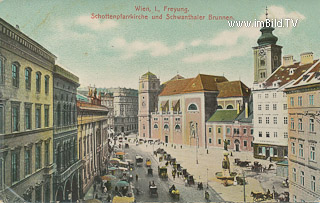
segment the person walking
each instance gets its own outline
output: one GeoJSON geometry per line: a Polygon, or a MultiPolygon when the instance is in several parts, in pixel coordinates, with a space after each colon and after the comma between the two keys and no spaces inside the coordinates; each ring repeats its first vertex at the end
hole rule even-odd
{"type": "Polygon", "coordinates": [[[138,181],[138,174],[136,174],[136,181],[138,181]]]}

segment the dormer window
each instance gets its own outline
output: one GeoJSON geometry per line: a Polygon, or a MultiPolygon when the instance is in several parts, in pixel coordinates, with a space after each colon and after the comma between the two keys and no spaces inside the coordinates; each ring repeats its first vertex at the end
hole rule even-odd
{"type": "Polygon", "coordinates": [[[309,76],[310,75],[304,75],[303,77],[303,81],[307,80],[309,76]]]}
{"type": "Polygon", "coordinates": [[[294,69],[292,67],[289,71],[289,75],[293,75],[294,73],[294,69]]]}

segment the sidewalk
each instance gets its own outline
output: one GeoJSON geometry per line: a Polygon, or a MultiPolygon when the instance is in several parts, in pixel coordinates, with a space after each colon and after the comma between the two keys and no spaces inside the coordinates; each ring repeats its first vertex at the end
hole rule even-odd
{"type": "MultiPolygon", "coordinates": [[[[207,154],[206,150],[199,148],[198,151],[198,164],[196,164],[196,151],[195,147],[188,147],[190,146],[175,149],[170,146],[167,147],[162,145],[155,145],[154,150],[160,147],[164,149],[168,153],[177,160],[177,163],[180,163],[182,167],[187,169],[188,172],[194,176],[195,181],[199,182],[203,182],[205,187],[208,180],[209,185],[226,201],[243,202],[244,198],[244,189],[243,185],[233,185],[226,187],[222,185],[222,182],[215,177],[215,172],[221,172],[222,170],[223,149],[209,149],[209,154],[207,154]]],[[[236,157],[243,161],[247,160],[252,162],[257,160],[253,158],[252,152],[232,152],[234,157],[229,157],[231,165],[230,167],[232,172],[242,173],[244,169],[246,176],[247,183],[245,187],[246,193],[246,201],[254,202],[251,196],[251,191],[258,192],[265,192],[268,188],[272,193],[272,187],[274,186],[277,192],[284,190],[281,186],[282,178],[275,175],[275,170],[269,171],[265,173],[256,173],[254,174],[246,168],[241,168],[233,164],[236,157]]],[[[139,146],[140,149],[153,154],[152,150],[154,146],[144,144],[139,146]]],[[[270,164],[270,162],[266,160],[262,160],[258,160],[264,167],[270,164]]],[[[168,170],[169,179],[172,179],[171,170],[168,170]]],[[[176,178],[178,184],[183,184],[176,178]]],[[[277,166],[273,163],[274,168],[277,166]]]]}

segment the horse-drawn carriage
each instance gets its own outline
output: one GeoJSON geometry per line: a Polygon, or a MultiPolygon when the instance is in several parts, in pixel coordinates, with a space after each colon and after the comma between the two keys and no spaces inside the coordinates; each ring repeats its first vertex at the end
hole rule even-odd
{"type": "Polygon", "coordinates": [[[154,182],[151,184],[149,184],[149,193],[150,197],[154,197],[152,196],[158,197],[157,187],[154,183],[154,182]]]}
{"type": "Polygon", "coordinates": [[[136,166],[142,166],[143,162],[143,157],[142,157],[138,155],[136,157],[136,166]]]}
{"type": "Polygon", "coordinates": [[[257,192],[251,192],[251,197],[253,197],[253,200],[256,201],[262,201],[269,200],[273,199],[273,195],[268,189],[268,192],[267,193],[257,192]]]}
{"type": "Polygon", "coordinates": [[[176,200],[179,200],[180,198],[180,193],[178,189],[176,189],[174,185],[169,189],[169,193],[172,198],[176,200]]]}
{"type": "Polygon", "coordinates": [[[165,167],[160,167],[162,168],[158,167],[158,174],[161,179],[168,179],[167,168],[165,167]]]}
{"type": "Polygon", "coordinates": [[[195,183],[194,179],[192,175],[188,175],[187,180],[188,185],[194,185],[195,183]]]}

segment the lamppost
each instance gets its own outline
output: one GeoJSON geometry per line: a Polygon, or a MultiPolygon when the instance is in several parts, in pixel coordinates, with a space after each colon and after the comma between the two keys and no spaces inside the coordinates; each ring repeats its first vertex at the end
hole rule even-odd
{"type": "Polygon", "coordinates": [[[208,188],[208,167],[207,169],[207,190],[208,188]]]}
{"type": "Polygon", "coordinates": [[[246,182],[245,177],[246,179],[245,173],[243,170],[243,179],[244,193],[244,202],[246,202],[246,195],[245,188],[246,182]]]}

